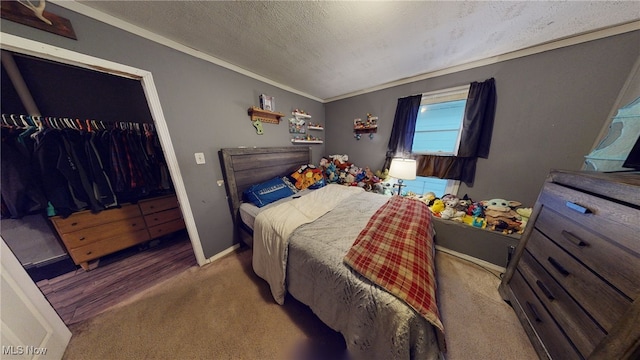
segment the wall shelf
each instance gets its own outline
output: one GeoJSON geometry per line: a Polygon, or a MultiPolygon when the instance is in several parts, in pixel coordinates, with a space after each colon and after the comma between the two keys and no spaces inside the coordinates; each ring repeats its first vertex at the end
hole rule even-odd
{"type": "Polygon", "coordinates": [[[305,140],[295,139],[291,139],[291,142],[294,143],[298,143],[315,144],[322,144],[323,142],[323,140],[305,140]]]}
{"type": "Polygon", "coordinates": [[[292,116],[293,115],[296,117],[301,118],[310,119],[312,116],[308,114],[297,112],[292,112],[292,116]]]}
{"type": "Polygon", "coordinates": [[[290,124],[290,133],[292,134],[291,143],[296,144],[322,144],[323,140],[318,137],[307,134],[307,131],[311,130],[316,131],[320,131],[324,130],[321,124],[308,122],[312,117],[311,115],[297,111],[293,111],[291,115],[295,116],[289,120],[290,124]]]}
{"type": "Polygon", "coordinates": [[[254,106],[248,109],[248,114],[253,122],[257,120],[263,123],[279,124],[281,116],[282,118],[286,114],[264,110],[254,106]]]}
{"type": "Polygon", "coordinates": [[[354,133],[358,134],[367,133],[376,133],[377,131],[377,126],[373,127],[354,128],[354,133]]]}

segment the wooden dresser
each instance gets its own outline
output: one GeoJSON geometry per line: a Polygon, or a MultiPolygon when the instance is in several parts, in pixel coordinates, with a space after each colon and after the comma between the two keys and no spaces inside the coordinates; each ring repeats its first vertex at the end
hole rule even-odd
{"type": "Polygon", "coordinates": [[[512,305],[540,358],[545,359],[640,359],[640,173],[611,173],[552,171],[544,185],[533,211],[532,218],[508,267],[499,288],[501,296],[512,305]]]}
{"type": "Polygon", "coordinates": [[[66,218],[56,216],[50,218],[55,228],[75,263],[86,270],[93,267],[88,263],[101,257],[185,228],[184,221],[175,195],[169,195],[143,200],[135,204],[124,204],[120,208],[108,209],[95,214],[90,211],[77,212],[66,218]]]}

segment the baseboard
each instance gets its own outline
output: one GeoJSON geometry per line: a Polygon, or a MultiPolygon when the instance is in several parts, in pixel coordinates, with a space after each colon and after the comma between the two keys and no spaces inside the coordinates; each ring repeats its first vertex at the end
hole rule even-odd
{"type": "Polygon", "coordinates": [[[459,252],[452,250],[446,248],[438,245],[435,246],[437,251],[441,251],[448,254],[455,256],[476,264],[485,268],[496,271],[503,274],[506,270],[506,268],[497,265],[459,252]]]}

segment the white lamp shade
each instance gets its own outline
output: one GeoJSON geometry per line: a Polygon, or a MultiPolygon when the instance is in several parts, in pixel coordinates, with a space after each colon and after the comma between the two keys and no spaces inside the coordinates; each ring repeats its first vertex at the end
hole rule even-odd
{"type": "Polygon", "coordinates": [[[412,159],[393,158],[390,167],[389,172],[389,176],[399,179],[406,180],[416,180],[416,160],[412,159]]]}

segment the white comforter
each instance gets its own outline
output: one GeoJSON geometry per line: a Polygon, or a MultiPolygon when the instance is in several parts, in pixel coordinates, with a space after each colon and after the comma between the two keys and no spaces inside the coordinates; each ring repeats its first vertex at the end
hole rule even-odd
{"type": "Polygon", "coordinates": [[[349,187],[341,185],[329,184],[329,185],[293,200],[267,209],[259,214],[255,219],[254,230],[253,258],[252,263],[255,273],[269,283],[273,297],[278,304],[283,304],[286,293],[285,282],[288,243],[291,233],[301,225],[314,221],[333,209],[341,202],[352,195],[363,192],[363,188],[355,187],[349,187]]]}

